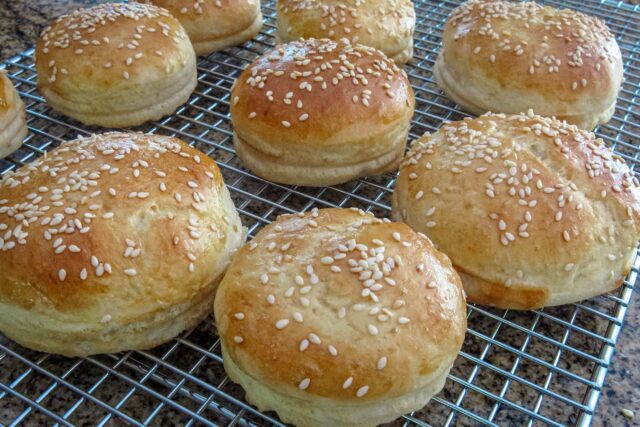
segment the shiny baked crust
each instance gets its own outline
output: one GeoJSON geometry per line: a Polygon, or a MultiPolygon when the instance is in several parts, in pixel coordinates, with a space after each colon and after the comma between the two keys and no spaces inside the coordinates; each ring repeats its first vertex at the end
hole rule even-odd
{"type": "Polygon", "coordinates": [[[352,45],[345,39],[338,41],[311,39],[280,45],[264,54],[248,66],[236,82],[231,92],[231,115],[234,128],[234,139],[238,155],[253,172],[267,179],[282,183],[320,186],[340,183],[372,173],[379,173],[396,168],[402,156],[415,103],[412,89],[405,73],[379,51],[360,45],[352,45]]]}
{"type": "Polygon", "coordinates": [[[277,0],[277,30],[276,37],[279,42],[286,42],[305,38],[328,38],[333,40],[348,39],[353,43],[358,43],[376,48],[384,53],[398,64],[404,64],[413,57],[413,36],[415,24],[415,13],[413,3],[409,0],[277,0]]]}
{"type": "Polygon", "coordinates": [[[262,17],[259,0],[146,0],[145,2],[165,8],[179,20],[187,32],[197,55],[206,55],[214,51],[241,44],[255,36],[262,28],[262,17]]]}
{"type": "Polygon", "coordinates": [[[194,326],[210,313],[216,287],[232,256],[244,241],[244,231],[218,168],[213,160],[177,139],[157,135],[128,133],[107,133],[65,143],[41,158],[4,177],[0,186],[0,331],[24,346],[37,350],[74,356],[153,347],[194,326]]]}
{"type": "Polygon", "coordinates": [[[0,159],[9,155],[20,147],[27,133],[25,106],[12,83],[5,74],[5,70],[0,70],[0,159]]]}
{"type": "Polygon", "coordinates": [[[498,113],[524,113],[530,108],[542,116],[554,116],[588,130],[609,121],[614,112],[617,97],[623,78],[621,54],[617,42],[604,23],[596,18],[568,9],[561,10],[531,2],[515,2],[495,0],[470,0],[454,10],[446,24],[443,36],[443,44],[433,71],[439,85],[449,97],[467,111],[477,115],[490,111],[498,113]]]}
{"type": "Polygon", "coordinates": [[[180,105],[186,102],[196,85],[196,60],[192,45],[181,24],[164,9],[149,5],[133,3],[125,4],[107,3],[79,10],[59,18],[42,32],[36,47],[36,68],[38,75],[38,88],[49,104],[55,109],[88,125],[98,125],[106,127],[122,127],[135,126],[171,113],[180,105]]]}
{"type": "Polygon", "coordinates": [[[221,341],[225,368],[231,379],[244,387],[247,399],[261,410],[275,410],[284,422],[305,426],[348,425],[377,425],[424,406],[431,396],[439,392],[462,344],[466,328],[466,305],[461,284],[447,257],[435,249],[430,241],[404,224],[383,221],[356,209],[316,209],[303,214],[283,215],[259,232],[255,239],[240,250],[220,285],[216,298],[214,312],[221,341]]]}
{"type": "Polygon", "coordinates": [[[461,277],[470,302],[505,308],[527,309],[571,303],[616,289],[630,270],[639,237],[640,192],[638,182],[623,160],[591,133],[559,121],[530,114],[524,115],[489,115],[446,124],[437,132],[417,140],[402,164],[393,197],[393,216],[428,235],[440,250],[448,254],[461,277]]]}

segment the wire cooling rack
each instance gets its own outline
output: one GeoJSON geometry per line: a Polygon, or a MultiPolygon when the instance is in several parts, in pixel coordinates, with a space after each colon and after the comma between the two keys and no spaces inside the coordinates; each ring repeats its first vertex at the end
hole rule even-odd
{"type": "MultiPolygon", "coordinates": [[[[462,350],[444,388],[425,408],[396,421],[391,425],[540,425],[589,424],[592,419],[640,267],[639,258],[620,291],[572,305],[529,312],[507,311],[469,305],[468,333],[462,350]]],[[[15,344],[0,334],[0,425],[117,425],[125,423],[135,425],[192,424],[205,425],[282,425],[274,413],[263,414],[244,402],[242,389],[230,381],[223,371],[219,340],[211,319],[171,342],[151,351],[136,351],[73,359],[33,352],[15,344]]],[[[380,216],[388,216],[395,175],[391,174],[326,188],[289,187],[270,183],[247,172],[233,152],[229,114],[229,92],[234,80],[254,57],[274,44],[275,9],[272,0],[263,5],[265,28],[254,40],[239,48],[219,52],[199,61],[199,85],[188,103],[175,114],[138,130],[178,136],[217,159],[244,223],[252,234],[281,214],[308,210],[314,207],[356,206],[380,216]]],[[[555,6],[570,7],[604,18],[616,36],[624,58],[625,80],[614,118],[597,133],[635,168],[640,161],[640,15],[640,6],[593,0],[547,1],[555,6]]],[[[464,117],[436,86],[430,73],[438,52],[443,23],[458,2],[418,0],[416,6],[415,57],[407,67],[417,101],[410,139],[439,128],[444,120],[455,120],[464,117]]],[[[0,164],[1,174],[31,161],[65,140],[101,129],[85,127],[52,111],[37,92],[32,49],[3,64],[27,105],[30,132],[22,148],[0,164]]]]}

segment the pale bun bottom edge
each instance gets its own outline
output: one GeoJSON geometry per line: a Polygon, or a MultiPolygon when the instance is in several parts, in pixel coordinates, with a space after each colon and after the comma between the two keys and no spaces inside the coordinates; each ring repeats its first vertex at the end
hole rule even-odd
{"type": "Polygon", "coordinates": [[[245,166],[255,174],[265,179],[282,184],[308,186],[325,186],[341,184],[360,177],[380,175],[397,169],[405,151],[408,128],[408,124],[402,131],[393,130],[392,138],[389,142],[390,150],[378,157],[357,163],[338,165],[300,165],[282,162],[277,159],[254,148],[234,132],[233,143],[237,154],[243,162],[245,166]]]}
{"type": "Polygon", "coordinates": [[[230,47],[239,45],[251,39],[261,31],[263,23],[263,17],[260,11],[254,21],[247,27],[238,32],[224,37],[206,40],[207,39],[197,40],[191,40],[193,46],[196,54],[200,56],[205,56],[211,53],[230,47]]]}
{"type": "MultiPolygon", "coordinates": [[[[502,111],[499,107],[493,108],[486,108],[465,95],[465,90],[464,86],[458,83],[455,78],[449,71],[446,66],[442,53],[440,53],[433,68],[433,75],[437,84],[450,99],[460,106],[463,111],[478,116],[488,112],[512,114],[526,113],[529,108],[524,108],[523,111],[502,111]]],[[[564,120],[571,124],[574,124],[580,128],[591,131],[598,125],[607,123],[611,118],[615,112],[616,100],[605,109],[595,114],[557,115],[551,115],[547,114],[543,111],[538,111],[533,107],[533,112],[545,116],[553,116],[560,120],[564,120]]]]}
{"type": "MultiPolygon", "coordinates": [[[[182,76],[178,76],[176,83],[164,88],[159,89],[150,84],[144,88],[145,93],[135,94],[136,98],[149,100],[144,106],[133,109],[128,109],[126,100],[134,95],[123,93],[118,95],[122,97],[123,110],[100,111],[96,108],[89,108],[88,105],[64,98],[45,87],[40,89],[48,103],[55,110],[79,121],[86,125],[95,125],[108,128],[123,128],[141,125],[147,121],[158,120],[163,117],[174,112],[179,106],[187,102],[197,83],[196,65],[194,63],[181,71],[182,76]]],[[[95,102],[97,97],[87,96],[89,102],[95,102]]]]}
{"type": "Polygon", "coordinates": [[[113,353],[128,350],[137,350],[150,349],[171,340],[185,330],[195,327],[213,311],[213,301],[217,287],[224,274],[220,275],[208,285],[206,293],[200,294],[190,301],[158,311],[147,319],[124,325],[117,325],[115,320],[103,323],[70,323],[51,319],[35,314],[29,310],[0,303],[0,331],[19,344],[33,350],[73,357],[82,357],[96,354],[113,353]]]}
{"type": "Polygon", "coordinates": [[[285,395],[266,386],[245,373],[236,365],[222,344],[223,361],[225,370],[232,381],[242,386],[246,394],[246,400],[255,406],[261,411],[275,410],[282,421],[293,424],[299,427],[323,427],[327,426],[362,427],[373,426],[391,421],[407,413],[419,410],[424,407],[433,396],[441,391],[444,385],[452,364],[441,367],[430,375],[430,379],[424,387],[402,396],[389,399],[383,399],[361,403],[348,403],[327,398],[309,395],[308,399],[302,399],[285,395]]]}

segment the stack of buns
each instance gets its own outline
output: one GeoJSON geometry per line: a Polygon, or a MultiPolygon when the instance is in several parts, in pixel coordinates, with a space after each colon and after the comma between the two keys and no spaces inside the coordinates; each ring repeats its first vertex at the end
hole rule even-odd
{"type": "Polygon", "coordinates": [[[336,41],[345,38],[353,42],[377,48],[398,64],[404,64],[413,57],[413,38],[415,23],[415,12],[411,0],[290,0],[277,0],[277,26],[276,41],[287,42],[305,38],[328,38],[336,41]]]}
{"type": "Polygon", "coordinates": [[[282,216],[259,232],[253,241],[241,249],[229,268],[217,293],[214,312],[221,341],[225,368],[231,379],[244,387],[248,401],[262,410],[275,410],[283,421],[303,426],[371,426],[390,421],[405,413],[422,408],[430,398],[442,389],[447,375],[461,347],[466,329],[466,305],[460,282],[447,257],[435,249],[429,240],[404,224],[381,220],[356,208],[315,210],[302,214],[282,216]]]}
{"type": "Polygon", "coordinates": [[[447,95],[465,110],[476,115],[491,111],[497,113],[520,113],[532,109],[542,116],[553,116],[588,130],[608,121],[612,117],[623,78],[621,53],[616,40],[604,23],[596,18],[568,9],[560,10],[530,2],[515,2],[499,0],[470,0],[453,11],[445,26],[441,50],[433,70],[437,82],[447,95]]]}
{"type": "Polygon", "coordinates": [[[33,349],[72,356],[154,347],[171,339],[184,330],[194,326],[210,313],[215,291],[232,256],[245,240],[242,225],[218,168],[212,159],[174,138],[155,135],[124,133],[107,133],[65,143],[39,159],[5,176],[0,184],[0,331],[16,341],[33,349]]]}
{"type": "Polygon", "coordinates": [[[153,4],[165,8],[181,22],[190,38],[192,44],[197,55],[206,55],[225,48],[241,44],[257,35],[262,27],[262,17],[259,0],[146,0],[146,3],[153,4]]]}
{"type": "Polygon", "coordinates": [[[36,47],[36,68],[38,75],[38,88],[52,108],[85,124],[107,127],[124,127],[135,126],[171,113],[188,100],[196,85],[196,62],[194,50],[182,25],[166,10],[155,6],[135,3],[107,3],[76,11],[59,18],[42,32],[36,47]]]}
{"type": "Polygon", "coordinates": [[[448,254],[460,275],[471,302],[505,308],[528,309],[571,303],[613,290],[619,287],[632,266],[640,233],[640,191],[638,181],[623,160],[591,133],[557,120],[538,116],[531,113],[516,115],[488,115],[447,124],[437,132],[417,140],[402,165],[393,195],[393,217],[428,235],[440,250],[448,254]]]}
{"type": "Polygon", "coordinates": [[[231,95],[231,115],[234,128],[234,145],[238,155],[249,169],[259,176],[279,183],[315,186],[338,184],[360,177],[378,174],[396,169],[405,151],[406,139],[414,109],[414,96],[406,74],[381,52],[373,48],[351,43],[347,40],[309,39],[280,45],[261,56],[246,68],[234,85],[231,95]]]}

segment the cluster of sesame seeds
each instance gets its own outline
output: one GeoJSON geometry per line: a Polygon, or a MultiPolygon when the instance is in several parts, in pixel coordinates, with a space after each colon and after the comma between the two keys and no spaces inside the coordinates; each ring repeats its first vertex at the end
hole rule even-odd
{"type": "MultiPolygon", "coordinates": [[[[194,272],[197,257],[190,249],[197,246],[195,241],[208,230],[218,233],[214,226],[201,223],[199,219],[205,198],[203,194],[196,195],[199,187],[209,186],[203,180],[213,180],[216,176],[208,170],[203,174],[192,172],[197,168],[202,169],[199,155],[193,155],[171,138],[129,133],[109,133],[75,140],[64,144],[34,162],[4,176],[0,183],[0,250],[8,253],[20,245],[50,245],[54,275],[60,285],[71,282],[77,283],[118,273],[117,268],[125,276],[134,278],[145,255],[144,242],[131,235],[123,239],[120,253],[108,251],[96,244],[92,236],[95,227],[103,227],[100,223],[116,221],[126,222],[129,218],[121,218],[116,212],[122,204],[139,203],[149,196],[149,186],[159,185],[155,198],[164,193],[170,194],[174,188],[190,188],[191,194],[181,204],[191,212],[189,221],[184,226],[186,232],[174,235],[170,243],[185,252],[185,272],[194,272]],[[164,180],[168,173],[162,169],[170,155],[181,159],[180,171],[173,172],[170,179],[164,180]],[[120,190],[101,183],[116,178],[130,191],[120,190]],[[27,193],[21,188],[28,188],[34,180],[45,183],[27,193]],[[71,263],[74,269],[65,266],[71,263]]],[[[171,211],[164,215],[172,222],[175,217],[171,211]]]]}
{"type": "MultiPolygon", "coordinates": [[[[569,10],[558,10],[531,2],[514,2],[498,0],[470,0],[454,10],[449,21],[454,28],[459,26],[465,30],[457,32],[454,37],[456,41],[478,35],[490,41],[489,46],[474,46],[473,55],[484,55],[492,63],[508,55],[522,57],[524,61],[528,61],[528,74],[533,75],[543,73],[559,73],[562,66],[578,69],[583,66],[587,57],[594,57],[592,62],[596,73],[600,72],[605,61],[613,63],[620,58],[620,53],[611,48],[607,43],[615,38],[599,19],[569,10]],[[541,38],[539,44],[531,45],[529,41],[518,38],[517,34],[530,34],[541,38]],[[567,52],[565,57],[557,57],[551,52],[564,50],[568,43],[575,45],[575,49],[567,52]]],[[[587,78],[580,77],[571,82],[571,89],[575,91],[588,86],[587,78]]]]}
{"type": "MultiPolygon", "coordinates": [[[[278,13],[289,15],[291,20],[295,21],[298,15],[309,16],[310,13],[315,13],[319,22],[319,28],[321,32],[317,36],[326,37],[334,40],[344,37],[355,43],[368,36],[383,34],[393,40],[398,40],[404,37],[411,37],[413,33],[413,25],[407,25],[407,18],[415,18],[415,13],[411,2],[406,0],[388,0],[379,2],[378,7],[374,8],[364,0],[347,0],[337,1],[315,0],[289,0],[278,2],[278,13]]],[[[288,35],[294,32],[293,28],[289,26],[285,30],[288,35]]]]}
{"type": "MultiPolygon", "coordinates": [[[[353,219],[339,225],[325,223],[328,217],[316,209],[305,214],[283,215],[282,220],[304,221],[299,225],[301,231],[308,233],[318,228],[321,234],[327,229],[340,234],[340,239],[331,242],[329,246],[301,258],[299,252],[305,244],[301,237],[309,234],[300,233],[291,236],[287,242],[278,241],[283,230],[290,232],[290,227],[276,223],[271,230],[248,245],[248,251],[255,251],[259,246],[264,272],[258,272],[257,277],[258,286],[265,289],[269,311],[280,300],[279,309],[285,308],[286,315],[278,315],[272,326],[277,331],[295,329],[306,328],[292,344],[297,351],[304,354],[310,350],[325,352],[336,358],[349,358],[341,353],[340,343],[321,332],[310,332],[307,317],[314,318],[316,298],[324,298],[327,289],[320,277],[335,276],[334,280],[342,282],[355,280],[358,284],[357,299],[342,306],[333,308],[336,322],[346,322],[354,328],[353,316],[366,317],[361,334],[379,338],[388,334],[398,334],[412,322],[407,313],[409,290],[396,280],[399,268],[414,269],[425,276],[425,281],[433,282],[422,263],[414,267],[403,255],[403,251],[413,247],[413,237],[397,231],[389,231],[387,236],[359,238],[367,226],[388,223],[353,207],[353,219]],[[289,284],[288,277],[279,277],[283,270],[290,271],[298,267],[302,272],[293,275],[289,284]],[[295,257],[290,251],[293,247],[296,252],[295,257]]],[[[337,389],[352,390],[354,396],[360,398],[368,393],[370,386],[367,379],[351,376],[336,385],[337,389]]],[[[252,315],[245,312],[236,312],[230,314],[230,320],[238,322],[234,340],[237,345],[241,345],[247,341],[241,331],[246,317],[252,315]]],[[[383,372],[392,361],[388,355],[380,354],[371,361],[371,369],[383,372]]],[[[303,391],[313,386],[314,375],[296,378],[294,385],[303,391]]],[[[436,289],[435,282],[426,289],[436,289]]]]}
{"type": "MultiPolygon", "coordinates": [[[[573,180],[566,180],[556,173],[553,178],[537,169],[537,162],[529,163],[524,152],[528,151],[536,157],[535,150],[529,150],[528,143],[543,139],[549,150],[557,150],[568,163],[575,160],[574,150],[585,150],[589,153],[584,163],[584,173],[591,180],[598,179],[604,188],[601,195],[603,199],[612,192],[637,192],[638,182],[621,157],[613,153],[604,143],[593,134],[558,120],[536,116],[530,111],[519,115],[487,114],[479,118],[446,124],[440,131],[442,138],[427,137],[416,141],[402,165],[410,181],[420,178],[416,172],[427,174],[434,169],[433,156],[436,152],[453,175],[462,173],[473,174],[473,182],[477,182],[488,199],[502,198],[513,199],[518,209],[507,214],[496,207],[495,211],[487,212],[488,217],[494,222],[500,243],[506,247],[519,239],[531,238],[530,224],[535,220],[561,225],[557,238],[559,243],[569,243],[580,234],[580,225],[569,219],[568,210],[580,211],[585,208],[583,193],[573,180]],[[552,218],[543,218],[536,208],[540,204],[553,207],[552,218]],[[513,132],[521,133],[525,138],[514,137],[513,132]],[[613,184],[608,182],[613,175],[613,184]]],[[[635,224],[633,208],[627,207],[627,217],[621,225],[630,226],[635,224]]],[[[431,206],[424,215],[429,227],[435,227],[436,223],[431,220],[436,208],[431,206]]],[[[437,197],[442,193],[436,186],[431,191],[437,197]]],[[[419,190],[414,199],[422,199],[424,192],[419,190]]],[[[572,271],[574,263],[565,265],[565,271],[572,271]]],[[[469,174],[460,179],[470,180],[469,174]]]]}
{"type": "MultiPolygon", "coordinates": [[[[173,19],[166,10],[148,5],[132,3],[108,3],[85,9],[79,9],[70,14],[59,17],[54,24],[45,28],[41,35],[43,55],[58,50],[72,49],[75,55],[81,56],[97,52],[101,53],[97,57],[105,54],[105,49],[108,49],[106,56],[112,58],[100,64],[104,69],[109,69],[118,63],[123,64],[122,78],[128,80],[131,76],[131,70],[146,55],[143,51],[145,35],[155,33],[161,34],[176,45],[186,39],[187,35],[182,27],[174,29],[162,19],[173,19]],[[127,19],[134,22],[133,31],[127,36],[128,40],[117,42],[104,33],[103,29],[114,23],[127,19]],[[115,52],[120,52],[117,59],[113,59],[115,52]]],[[[62,76],[69,76],[68,64],[58,64],[55,59],[50,59],[47,63],[48,76],[46,78],[49,83],[53,83],[62,76]]],[[[162,50],[157,50],[152,54],[161,57],[165,54],[162,50]]],[[[118,40],[125,38],[119,33],[118,40]]],[[[168,64],[165,71],[170,72],[168,64]]]]}
{"type": "MultiPolygon", "coordinates": [[[[280,121],[283,128],[291,128],[309,120],[317,122],[323,118],[315,116],[305,109],[308,103],[331,87],[342,87],[352,95],[352,102],[365,109],[382,100],[376,99],[373,89],[380,88],[391,100],[401,95],[394,92],[391,84],[398,79],[407,79],[405,72],[397,67],[395,63],[373,48],[360,45],[352,45],[345,39],[336,42],[325,39],[310,39],[308,40],[280,45],[252,64],[245,73],[245,84],[260,91],[264,98],[252,99],[243,99],[238,95],[233,95],[232,106],[236,106],[240,102],[265,102],[277,109],[286,118],[280,121]]],[[[256,111],[250,111],[248,115],[249,120],[257,117],[256,111]]],[[[406,97],[408,106],[411,101],[406,97]]]]}

